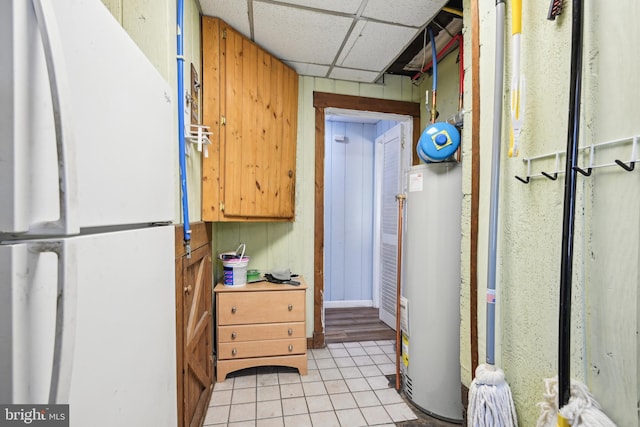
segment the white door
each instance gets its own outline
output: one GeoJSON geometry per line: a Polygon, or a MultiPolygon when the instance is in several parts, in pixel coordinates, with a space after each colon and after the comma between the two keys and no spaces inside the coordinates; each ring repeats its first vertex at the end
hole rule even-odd
{"type": "Polygon", "coordinates": [[[173,90],[100,1],[76,0],[71,8],[68,2],[41,1],[43,12],[37,20],[32,1],[0,1],[0,130],[0,201],[0,233],[24,233],[30,230],[32,235],[77,234],[80,228],[167,221],[174,220],[176,179],[175,108],[173,90]],[[74,222],[73,227],[59,230],[52,224],[66,214],[74,222]]]}
{"type": "Polygon", "coordinates": [[[0,343],[0,401],[7,403],[70,403],[72,426],[91,426],[102,427],[123,425],[172,427],[176,425],[177,415],[175,303],[174,227],[165,226],[61,239],[55,239],[0,245],[0,343]],[[56,396],[50,397],[51,383],[56,384],[56,396]],[[58,322],[64,322],[64,328],[55,328],[58,322]],[[56,343],[61,351],[55,352],[56,343]]]}
{"type": "Polygon", "coordinates": [[[395,198],[402,191],[403,155],[403,126],[402,122],[376,139],[377,152],[381,154],[379,164],[381,180],[379,198],[380,214],[378,223],[379,271],[377,275],[377,284],[380,290],[379,299],[379,316],[381,320],[395,330],[396,307],[398,237],[398,203],[395,198]]]}

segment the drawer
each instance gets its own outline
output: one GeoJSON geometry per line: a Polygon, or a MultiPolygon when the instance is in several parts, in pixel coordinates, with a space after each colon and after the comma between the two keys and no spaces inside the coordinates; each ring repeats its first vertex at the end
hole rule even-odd
{"type": "Polygon", "coordinates": [[[282,356],[298,354],[304,354],[306,351],[306,338],[297,338],[295,339],[269,340],[224,343],[220,342],[218,346],[218,358],[222,360],[231,359],[239,359],[270,356],[282,356]]]}
{"type": "Polygon", "coordinates": [[[295,322],[303,322],[305,318],[305,290],[295,291],[241,292],[234,292],[218,293],[216,302],[218,325],[230,325],[264,323],[295,322]]]}
{"type": "Polygon", "coordinates": [[[217,335],[219,342],[234,342],[279,339],[302,338],[306,337],[305,322],[291,322],[289,323],[263,324],[247,325],[219,326],[217,335]]]}

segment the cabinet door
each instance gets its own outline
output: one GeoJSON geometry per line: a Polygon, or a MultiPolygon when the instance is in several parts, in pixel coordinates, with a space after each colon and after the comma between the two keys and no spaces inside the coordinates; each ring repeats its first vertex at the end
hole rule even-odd
{"type": "MultiPolygon", "coordinates": [[[[203,424],[211,394],[214,374],[212,354],[213,326],[211,284],[212,270],[210,245],[206,242],[193,251],[190,257],[181,254],[176,260],[176,302],[177,342],[179,427],[183,427],[203,424]]],[[[197,238],[204,234],[198,232],[205,227],[200,223],[194,225],[195,237],[192,241],[195,246],[203,241],[197,238]]],[[[176,228],[176,241],[182,240],[181,228],[176,228]]]]}
{"type": "Polygon", "coordinates": [[[221,109],[226,125],[222,127],[220,152],[221,166],[221,199],[224,217],[255,219],[294,219],[295,178],[295,162],[297,131],[298,76],[293,70],[223,23],[221,30],[224,34],[221,41],[222,49],[221,109]]]}

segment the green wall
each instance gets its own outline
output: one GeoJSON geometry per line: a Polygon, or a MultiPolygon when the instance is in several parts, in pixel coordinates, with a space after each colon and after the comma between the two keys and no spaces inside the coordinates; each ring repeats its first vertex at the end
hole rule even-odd
{"type": "MultiPolygon", "coordinates": [[[[511,39],[509,25],[505,42],[506,60],[503,112],[498,259],[499,314],[497,364],[504,369],[514,397],[521,425],[533,425],[539,413],[536,403],[543,398],[543,379],[556,375],[558,344],[558,306],[562,229],[564,173],[555,181],[538,177],[526,186],[513,178],[527,173],[523,158],[565,152],[568,126],[571,2],[566,2],[563,14],[555,21],[546,20],[548,2],[523,2],[522,69],[526,77],[526,110],[520,158],[508,158],[511,39]]],[[[595,170],[590,178],[578,176],[576,231],[574,247],[571,358],[572,377],[587,384],[608,415],[620,426],[638,425],[638,298],[640,242],[640,176],[614,166],[595,170]]],[[[585,2],[582,116],[580,146],[640,135],[637,100],[640,90],[633,82],[640,60],[633,47],[640,36],[636,23],[640,8],[634,0],[615,2],[585,2]]],[[[484,362],[486,266],[489,184],[491,161],[495,20],[494,4],[480,2],[480,118],[481,167],[478,313],[479,317],[480,361],[484,362]]],[[[463,382],[468,385],[471,379],[469,349],[468,232],[463,232],[461,356],[463,382]]],[[[628,143],[616,148],[597,150],[596,164],[610,163],[617,157],[629,159],[631,147],[628,143]]],[[[554,155],[546,159],[532,162],[532,174],[555,171],[554,155]]],[[[467,227],[471,201],[465,196],[463,228],[467,227]]],[[[471,152],[469,133],[463,137],[465,163],[471,152]]],[[[465,23],[466,52],[471,52],[469,21],[465,23]]],[[[464,183],[466,196],[470,188],[469,168],[465,166],[464,183]]],[[[564,157],[561,153],[559,169],[564,170],[564,157]]],[[[465,10],[469,10],[471,1],[464,1],[465,10]]],[[[471,107],[469,93],[464,104],[471,107]]]]}

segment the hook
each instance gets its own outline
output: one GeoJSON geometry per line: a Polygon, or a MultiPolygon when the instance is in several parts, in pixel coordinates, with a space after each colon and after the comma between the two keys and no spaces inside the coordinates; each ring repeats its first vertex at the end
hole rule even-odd
{"type": "Polygon", "coordinates": [[[527,164],[527,172],[526,179],[524,179],[518,176],[515,176],[516,179],[525,184],[526,184],[530,183],[531,175],[531,159],[529,158],[525,159],[523,159],[527,164]]]}
{"type": "Polygon", "coordinates": [[[589,157],[589,166],[586,171],[578,166],[573,166],[573,168],[572,169],[580,173],[584,176],[587,177],[591,176],[591,175],[593,168],[594,158],[594,154],[595,148],[593,144],[589,147],[590,154],[589,157]]]}
{"type": "Polygon", "coordinates": [[[574,166],[573,169],[574,170],[582,174],[583,176],[588,177],[591,175],[592,171],[592,167],[587,168],[587,170],[586,171],[577,166],[574,166]]]}
{"type": "Polygon", "coordinates": [[[551,175],[543,171],[542,170],[541,174],[549,179],[554,181],[557,180],[558,175],[559,163],[559,157],[560,153],[556,152],[555,157],[556,162],[555,167],[555,172],[551,175]]]}
{"type": "Polygon", "coordinates": [[[630,161],[629,165],[627,165],[623,162],[617,159],[615,161],[616,165],[617,164],[621,167],[627,171],[633,171],[635,167],[635,161],[630,161]]]}
{"type": "Polygon", "coordinates": [[[633,136],[632,146],[631,159],[628,165],[621,161],[616,159],[615,162],[621,167],[627,171],[633,171],[635,167],[636,157],[636,151],[638,136],[633,136]]]}

